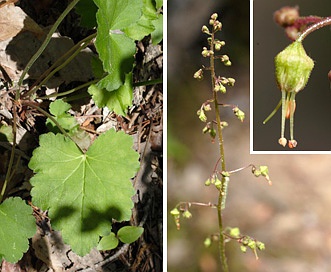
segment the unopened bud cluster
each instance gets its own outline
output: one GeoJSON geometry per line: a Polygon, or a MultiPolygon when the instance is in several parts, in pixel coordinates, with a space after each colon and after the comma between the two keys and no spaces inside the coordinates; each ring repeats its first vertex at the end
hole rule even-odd
{"type": "Polygon", "coordinates": [[[225,44],[225,42],[223,41],[215,40],[214,44],[215,48],[215,50],[219,51],[225,44]]]}
{"type": "Polygon", "coordinates": [[[221,22],[217,20],[218,16],[218,15],[219,14],[215,13],[211,15],[211,17],[209,21],[209,26],[210,24],[213,28],[214,33],[215,32],[221,30],[222,28],[222,24],[221,22]]]}
{"type": "Polygon", "coordinates": [[[294,23],[299,17],[299,11],[298,7],[294,7],[286,6],[278,10],[274,13],[274,19],[276,23],[283,27],[289,26],[294,24],[294,23]]]}
{"type": "Polygon", "coordinates": [[[209,56],[214,55],[214,52],[212,50],[208,50],[207,47],[203,47],[203,49],[201,53],[202,56],[205,57],[211,57],[209,56]]]}
{"type": "Polygon", "coordinates": [[[202,122],[206,122],[207,121],[207,117],[205,113],[205,111],[211,111],[212,109],[209,103],[207,102],[206,102],[202,104],[201,108],[197,111],[197,116],[198,114],[199,118],[202,122]]]}
{"type": "Polygon", "coordinates": [[[216,92],[220,91],[222,93],[226,93],[226,89],[225,85],[232,86],[234,86],[235,82],[235,79],[231,78],[220,77],[220,76],[216,79],[215,84],[215,86],[214,91],[216,92]]]}
{"type": "Polygon", "coordinates": [[[231,62],[228,56],[227,55],[224,55],[220,56],[221,63],[222,61],[224,65],[227,66],[231,66],[232,63],[231,62]]]}

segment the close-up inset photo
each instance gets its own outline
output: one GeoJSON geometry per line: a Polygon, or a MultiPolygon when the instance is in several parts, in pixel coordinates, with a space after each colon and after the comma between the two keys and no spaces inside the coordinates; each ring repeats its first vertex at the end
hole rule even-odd
{"type": "Polygon", "coordinates": [[[331,52],[330,48],[331,40],[331,2],[326,2],[322,0],[312,1],[285,1],[269,2],[258,0],[253,2],[254,7],[253,18],[253,64],[252,113],[253,117],[251,147],[252,152],[284,151],[289,152],[297,151],[304,152],[331,152],[331,127],[330,123],[331,111],[331,52]]]}

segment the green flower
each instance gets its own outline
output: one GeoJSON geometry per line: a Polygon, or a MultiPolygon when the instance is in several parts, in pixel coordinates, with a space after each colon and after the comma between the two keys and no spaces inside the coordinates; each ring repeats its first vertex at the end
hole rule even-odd
{"type": "Polygon", "coordinates": [[[297,93],[302,90],[305,86],[309,78],[311,72],[314,66],[314,62],[306,53],[301,42],[295,41],[278,54],[275,58],[275,68],[276,80],[279,87],[281,91],[292,93],[293,92],[297,93]]]}
{"type": "Polygon", "coordinates": [[[301,41],[295,41],[288,46],[275,57],[275,73],[277,84],[282,93],[281,100],[274,110],[266,119],[263,123],[265,124],[275,113],[281,105],[282,107],[281,130],[281,136],[278,143],[284,146],[287,144],[287,140],[284,136],[285,126],[285,118],[290,119],[290,140],[288,144],[290,148],[296,147],[297,143],[293,136],[294,118],[294,114],[296,106],[295,98],[296,94],[304,88],[307,83],[312,70],[314,66],[314,62],[306,53],[301,41]]]}

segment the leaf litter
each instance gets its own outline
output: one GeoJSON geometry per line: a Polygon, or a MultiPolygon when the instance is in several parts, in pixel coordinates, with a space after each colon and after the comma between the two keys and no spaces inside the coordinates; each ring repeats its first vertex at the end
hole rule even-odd
{"type": "MultiPolygon", "coordinates": [[[[135,190],[133,214],[131,220],[132,225],[142,225],[145,229],[144,234],[139,241],[131,245],[126,245],[116,250],[101,252],[94,250],[89,254],[83,257],[76,255],[68,245],[64,244],[60,233],[51,229],[51,224],[47,211],[42,211],[39,207],[32,206],[37,223],[37,232],[33,238],[29,250],[18,264],[11,264],[6,261],[2,261],[2,271],[46,271],[51,268],[55,271],[124,271],[129,268],[133,271],[162,271],[162,265],[162,120],[163,104],[162,85],[135,87],[134,92],[134,103],[125,117],[117,115],[106,108],[100,109],[96,107],[92,99],[82,99],[77,103],[71,103],[72,109],[68,113],[76,118],[81,128],[87,132],[93,142],[99,134],[110,129],[122,130],[134,138],[134,148],[140,153],[140,170],[133,181],[135,190]]],[[[11,4],[0,6],[0,11],[10,10],[11,19],[6,21],[0,18],[0,78],[2,87],[8,79],[17,80],[30,56],[39,46],[48,24],[52,24],[51,18],[57,18],[62,11],[54,8],[54,0],[43,1],[31,8],[32,0],[21,1],[22,9],[18,6],[11,4]],[[35,23],[40,18],[48,18],[49,22],[35,23]],[[32,19],[25,13],[34,14],[32,19]],[[24,25],[19,24],[23,19],[24,25]]],[[[39,116],[32,112],[22,111],[20,118],[18,145],[16,152],[16,170],[6,196],[19,196],[26,200],[30,199],[31,186],[29,182],[32,174],[26,165],[33,149],[38,145],[37,141],[38,135],[45,132],[45,118],[39,116]]],[[[134,72],[134,81],[150,80],[162,77],[162,47],[158,45],[152,45],[150,39],[147,38],[137,43],[136,64],[134,72]]],[[[93,76],[90,67],[90,58],[94,53],[93,46],[82,53],[64,73],[58,75],[45,86],[44,92],[64,91],[73,87],[79,82],[88,82],[93,76]]],[[[65,29],[55,35],[50,46],[34,69],[30,73],[26,85],[28,86],[54,61],[74,44],[68,33],[73,32],[77,35],[76,22],[77,16],[70,14],[61,28],[65,29]]],[[[1,128],[5,125],[10,126],[11,121],[10,110],[12,106],[10,97],[0,88],[0,114],[1,128]]],[[[1,139],[0,152],[0,158],[4,161],[8,160],[11,146],[1,139]]],[[[6,172],[5,164],[0,166],[0,183],[2,183],[6,172]]],[[[84,30],[80,30],[81,35],[84,35],[84,30]]]]}

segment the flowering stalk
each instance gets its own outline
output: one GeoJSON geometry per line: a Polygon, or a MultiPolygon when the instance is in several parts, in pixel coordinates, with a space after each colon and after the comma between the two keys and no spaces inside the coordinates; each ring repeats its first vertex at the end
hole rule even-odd
{"type": "Polygon", "coordinates": [[[217,139],[219,146],[219,157],[210,176],[205,182],[205,186],[213,185],[217,189],[218,195],[218,201],[216,204],[195,202],[180,202],[170,213],[174,219],[177,229],[180,229],[180,218],[192,218],[189,208],[193,205],[198,206],[203,206],[217,209],[218,221],[218,233],[212,235],[204,241],[205,246],[209,246],[213,240],[218,242],[220,260],[223,272],[229,272],[225,250],[225,245],[230,239],[235,240],[241,244],[241,249],[244,253],[248,247],[256,254],[256,250],[264,250],[264,244],[247,236],[239,234],[235,236],[228,233],[229,228],[224,228],[222,214],[226,201],[228,184],[230,180],[230,175],[247,168],[251,167],[252,174],[256,177],[264,177],[268,182],[271,185],[267,166],[261,166],[257,167],[252,164],[230,171],[226,171],[225,157],[223,135],[223,129],[228,126],[228,123],[222,120],[220,113],[220,107],[231,107],[235,116],[242,122],[245,117],[245,113],[239,109],[237,105],[220,103],[220,95],[226,93],[228,86],[233,86],[236,79],[217,76],[215,70],[215,65],[219,60],[226,66],[231,66],[231,61],[227,55],[218,55],[217,53],[226,43],[217,39],[214,35],[222,29],[222,24],[217,20],[218,15],[215,13],[210,16],[209,23],[210,27],[203,26],[201,31],[209,36],[207,39],[209,47],[203,47],[202,52],[202,56],[209,59],[209,67],[203,67],[193,74],[195,79],[203,80],[204,71],[207,70],[210,74],[212,98],[205,101],[198,110],[197,114],[200,120],[206,124],[202,132],[210,135],[212,142],[217,139]],[[215,120],[209,121],[206,113],[213,110],[215,110],[215,120]]]}
{"type": "MultiPolygon", "coordinates": [[[[216,117],[217,131],[218,137],[221,166],[222,172],[226,170],[225,158],[223,137],[221,125],[221,120],[219,107],[217,97],[216,75],[215,72],[215,61],[214,54],[210,55],[211,87],[213,91],[214,104],[216,117]]],[[[226,272],[228,271],[227,259],[225,253],[225,239],[223,233],[223,225],[222,210],[225,206],[226,195],[227,191],[228,183],[228,179],[222,175],[221,189],[219,191],[218,203],[217,207],[218,213],[218,223],[220,236],[219,237],[219,243],[220,257],[222,265],[223,271],[226,272]]],[[[221,23],[217,19],[217,14],[212,14],[210,23],[213,25],[213,30],[211,34],[210,51],[214,53],[215,36],[215,32],[221,29],[221,23]]],[[[225,61],[229,64],[229,58],[225,61]]]]}

